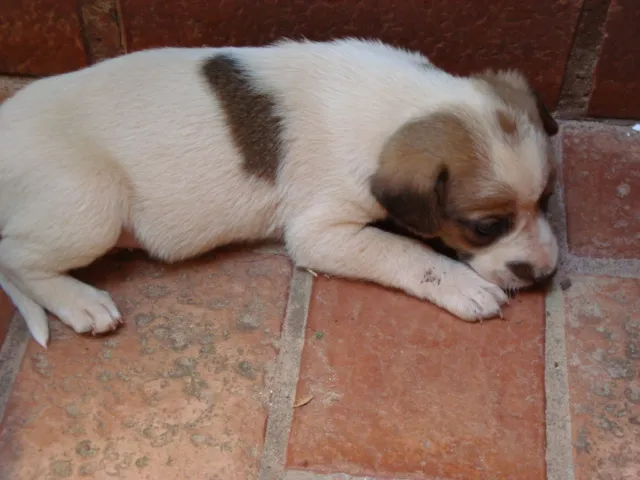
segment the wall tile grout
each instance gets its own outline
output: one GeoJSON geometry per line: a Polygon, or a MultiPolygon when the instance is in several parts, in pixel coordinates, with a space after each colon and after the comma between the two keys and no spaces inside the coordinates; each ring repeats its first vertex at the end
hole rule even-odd
{"type": "Polygon", "coordinates": [[[284,475],[289,434],[293,418],[293,410],[304,342],[307,319],[313,281],[313,277],[309,272],[294,267],[291,281],[288,301],[280,339],[280,349],[276,362],[276,367],[272,384],[265,439],[260,467],[259,480],[280,480],[284,475]]]}
{"type": "Polygon", "coordinates": [[[16,313],[12,317],[10,326],[0,352],[0,423],[4,417],[6,409],[15,380],[19,372],[30,335],[25,323],[20,315],[16,313]]]}
{"type": "Polygon", "coordinates": [[[585,0],[582,6],[575,31],[574,38],[565,66],[559,101],[557,110],[564,116],[573,118],[587,115],[589,101],[594,82],[594,77],[602,45],[605,35],[605,27],[609,6],[609,0],[585,0]]]}

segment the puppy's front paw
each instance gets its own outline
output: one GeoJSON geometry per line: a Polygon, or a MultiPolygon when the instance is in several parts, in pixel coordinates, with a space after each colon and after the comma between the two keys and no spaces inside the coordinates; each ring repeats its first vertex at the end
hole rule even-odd
{"type": "Polygon", "coordinates": [[[64,308],[58,315],[61,321],[71,327],[78,333],[85,333],[90,332],[94,335],[111,331],[116,330],[122,322],[121,316],[110,295],[106,292],[85,286],[81,295],[76,296],[71,304],[71,308],[64,308]]]}
{"type": "Polygon", "coordinates": [[[472,322],[501,316],[501,308],[508,300],[508,296],[501,288],[479,276],[476,272],[461,264],[449,270],[441,277],[433,296],[432,301],[442,308],[448,311],[463,320],[472,322]]]}

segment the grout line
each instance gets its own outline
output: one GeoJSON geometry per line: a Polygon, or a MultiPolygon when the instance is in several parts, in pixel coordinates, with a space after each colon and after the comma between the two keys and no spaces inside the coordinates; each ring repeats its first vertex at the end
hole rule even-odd
{"type": "Polygon", "coordinates": [[[564,121],[560,126],[560,132],[555,138],[553,144],[553,151],[555,156],[557,177],[556,178],[556,193],[551,197],[550,208],[550,221],[556,234],[560,252],[559,252],[561,261],[560,270],[562,270],[562,260],[566,255],[568,251],[567,226],[566,210],[564,188],[564,170],[563,147],[563,139],[565,132],[565,128],[564,121]]]}
{"type": "Polygon", "coordinates": [[[546,412],[546,452],[547,480],[574,480],[571,426],[565,332],[564,294],[560,286],[561,280],[568,272],[568,247],[566,210],[564,190],[563,153],[563,140],[565,125],[561,125],[560,133],[554,141],[554,150],[558,166],[557,189],[550,206],[551,221],[558,238],[561,262],[559,268],[561,275],[557,276],[545,299],[546,322],[545,329],[545,386],[546,412]]]}
{"type": "Polygon", "coordinates": [[[547,480],[573,480],[574,476],[569,388],[568,383],[568,373],[566,349],[564,296],[557,280],[546,298],[545,359],[546,430],[546,450],[547,480]]]}
{"type": "Polygon", "coordinates": [[[622,278],[640,278],[640,259],[609,259],[587,258],[581,257],[568,253],[564,253],[563,264],[562,270],[565,274],[582,275],[589,275],[608,276],[622,278]]]}
{"type": "Polygon", "coordinates": [[[25,323],[20,315],[16,313],[12,317],[10,326],[0,352],[0,422],[4,417],[5,412],[14,383],[19,371],[29,339],[30,335],[25,323]]]}
{"type": "Polygon", "coordinates": [[[575,28],[572,44],[565,63],[557,110],[571,117],[587,115],[590,97],[594,87],[594,76],[600,56],[601,47],[605,37],[605,26],[610,4],[609,0],[584,0],[582,4],[575,28]]]}
{"type": "Polygon", "coordinates": [[[123,13],[122,0],[115,0],[115,5],[117,16],[119,31],[120,39],[120,43],[124,54],[130,53],[128,49],[127,39],[124,22],[123,13]]]}
{"type": "Polygon", "coordinates": [[[289,298],[282,329],[280,341],[280,349],[277,359],[270,400],[265,441],[260,467],[259,480],[279,480],[283,478],[290,430],[293,418],[293,410],[304,342],[307,319],[313,281],[313,276],[308,272],[294,267],[290,285],[289,298]]]}

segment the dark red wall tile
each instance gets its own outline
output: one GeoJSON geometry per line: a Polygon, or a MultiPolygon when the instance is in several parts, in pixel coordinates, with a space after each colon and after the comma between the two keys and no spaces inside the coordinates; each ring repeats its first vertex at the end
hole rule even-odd
{"type": "Polygon", "coordinates": [[[72,0],[5,0],[0,3],[0,72],[33,75],[45,75],[66,72],[86,65],[86,60],[76,2],[72,0]]]}
{"type": "Polygon", "coordinates": [[[637,34],[638,26],[640,26],[640,3],[636,0],[612,0],[607,19],[604,43],[596,69],[594,89],[590,100],[589,111],[590,115],[623,118],[640,118],[640,41],[637,34]]]}
{"type": "Polygon", "coordinates": [[[132,50],[168,45],[179,46],[210,46],[264,44],[282,37],[298,38],[304,36],[317,41],[340,36],[374,36],[401,46],[418,49],[431,56],[438,65],[459,73],[487,67],[522,67],[551,106],[556,105],[565,65],[582,0],[544,0],[526,3],[513,0],[498,0],[480,3],[474,0],[461,0],[457,2],[428,1],[418,2],[387,2],[368,0],[344,0],[336,1],[306,0],[270,1],[240,0],[211,2],[203,0],[169,2],[158,0],[122,0],[123,21],[126,29],[128,46],[132,50]]]}
{"type": "Polygon", "coordinates": [[[0,289],[0,348],[1,348],[7,333],[12,317],[13,317],[14,309],[11,301],[6,295],[2,289],[0,289]]]}

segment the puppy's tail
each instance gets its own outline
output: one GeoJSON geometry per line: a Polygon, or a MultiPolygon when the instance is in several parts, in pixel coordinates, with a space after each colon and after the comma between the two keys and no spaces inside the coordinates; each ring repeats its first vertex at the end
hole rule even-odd
{"type": "Polygon", "coordinates": [[[24,294],[0,272],[0,285],[9,297],[24,319],[31,334],[37,343],[46,348],[49,338],[49,329],[47,317],[44,309],[24,294]]]}

